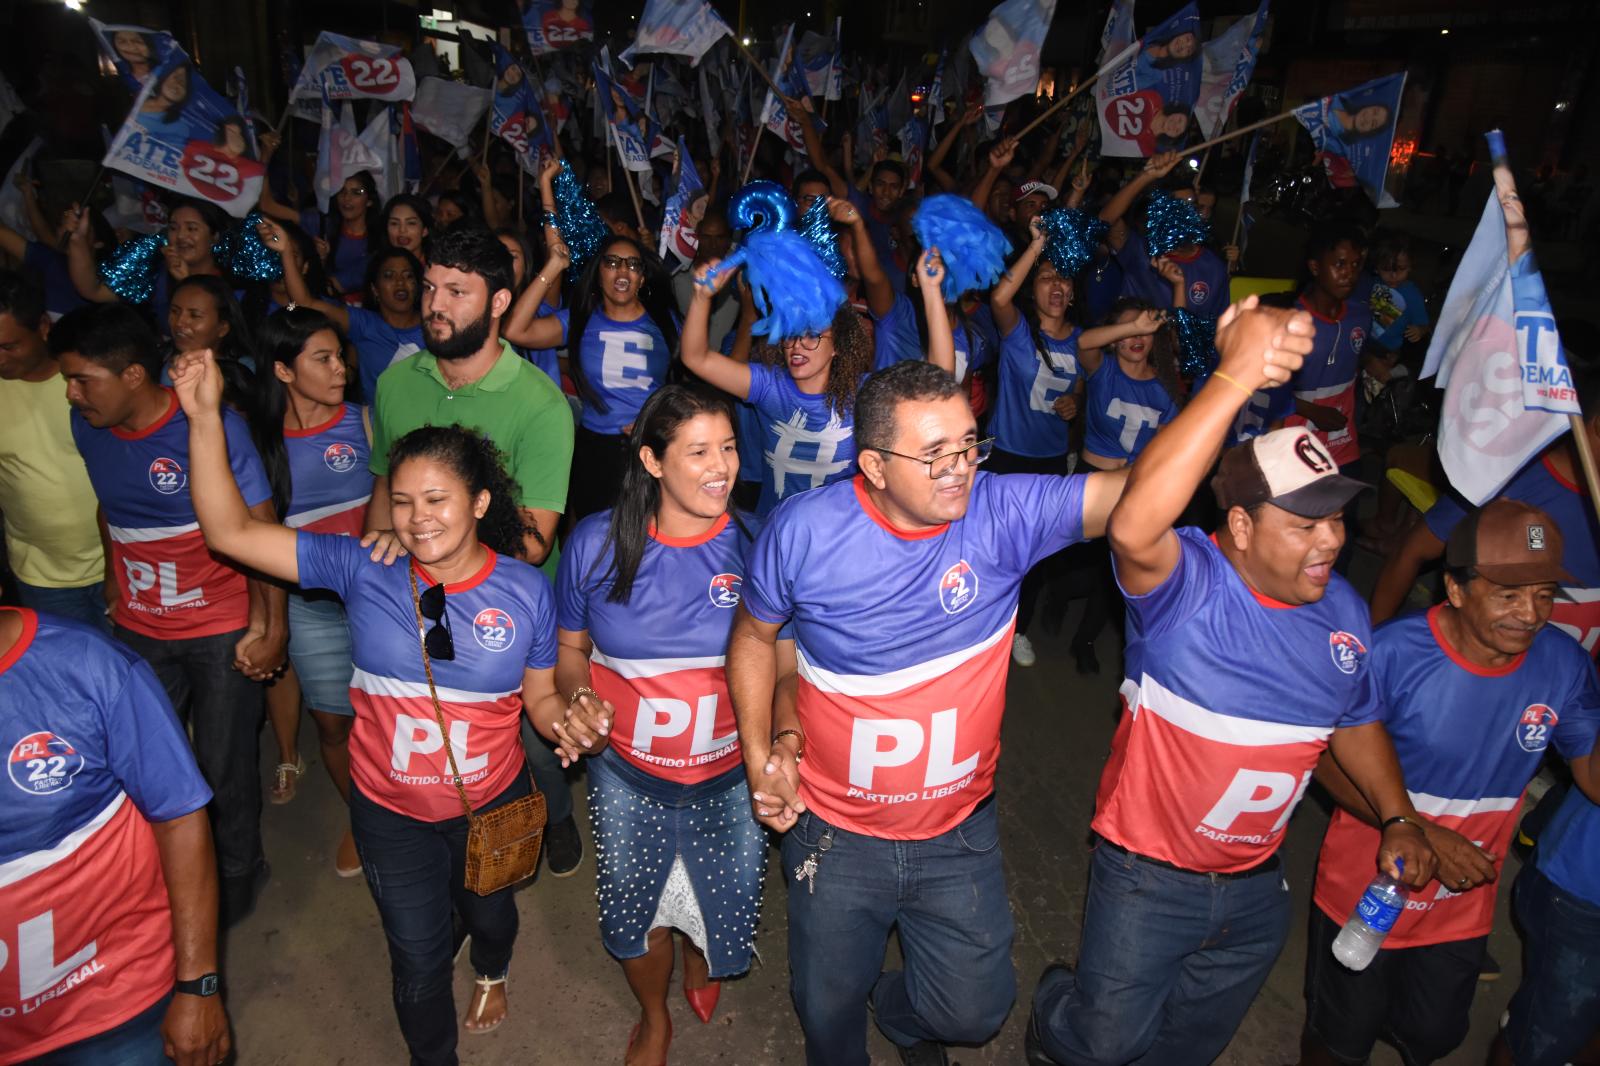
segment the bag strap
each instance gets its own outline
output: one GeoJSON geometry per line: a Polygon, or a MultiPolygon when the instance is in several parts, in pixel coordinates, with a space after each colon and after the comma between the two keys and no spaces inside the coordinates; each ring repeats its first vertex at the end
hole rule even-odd
{"type": "Polygon", "coordinates": [[[473,811],[463,786],[439,700],[431,667],[431,661],[426,649],[424,621],[420,608],[420,602],[414,565],[408,565],[408,578],[417,626],[419,644],[432,703],[452,775],[452,780],[461,801],[470,826],[473,821],[473,811]]]}

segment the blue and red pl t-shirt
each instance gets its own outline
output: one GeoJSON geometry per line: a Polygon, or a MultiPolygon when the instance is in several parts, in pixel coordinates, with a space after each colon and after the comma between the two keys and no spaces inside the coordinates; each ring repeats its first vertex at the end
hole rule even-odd
{"type": "Polygon", "coordinates": [[[860,477],[800,494],[777,507],[757,541],[744,587],[744,602],[753,616],[769,624],[793,620],[799,666],[798,715],[808,741],[799,794],[822,818],[851,831],[885,839],[928,839],[956,826],[992,791],[1010,650],[1022,577],[1041,559],[1082,539],[1083,477],[974,473],[965,517],[921,532],[897,530],[874,504],[860,477]]]}
{"type": "Polygon", "coordinates": [[[368,468],[370,446],[361,407],[351,404],[342,405],[334,418],[321,425],[301,430],[283,431],[292,489],[285,525],[311,532],[362,536],[374,478],[368,468]]]}
{"type": "Polygon", "coordinates": [[[605,543],[611,518],[609,509],[582,520],[565,546],[557,582],[558,622],[561,629],[588,632],[592,641],[591,676],[596,693],[613,704],[616,714],[609,737],[610,749],[643,772],[682,785],[698,784],[739,765],[738,736],[724,670],[726,646],[746,575],[753,530],[724,514],[704,536],[691,539],[668,538],[651,529],[627,604],[611,602],[611,554],[605,543]]]}
{"type": "MultiPolygon", "coordinates": [[[[188,494],[189,427],[175,395],[168,390],[169,410],[147,429],[134,433],[115,428],[95,429],[76,411],[71,416],[72,432],[107,522],[118,598],[112,612],[113,621],[130,630],[155,639],[187,639],[231,632],[246,627],[250,608],[245,573],[207,549],[188,494]]],[[[221,413],[232,472],[247,506],[254,506],[271,499],[270,486],[243,419],[229,408],[221,413]]]]}
{"type": "Polygon", "coordinates": [[[152,1006],[170,991],[176,977],[168,894],[151,822],[171,821],[203,808],[212,797],[163,689],[150,668],[135,653],[76,622],[21,610],[22,636],[0,661],[0,742],[9,783],[0,783],[0,1059],[0,1064],[24,1061],[112,1029],[152,1006]]]}
{"type": "MultiPolygon", "coordinates": [[[[1392,621],[1377,629],[1369,662],[1383,707],[1382,719],[1394,743],[1409,794],[1419,813],[1493,853],[1498,875],[1520,815],[1523,792],[1552,745],[1567,759],[1588,755],[1600,730],[1600,693],[1589,657],[1573,639],[1549,626],[1539,632],[1529,650],[1502,668],[1473,665],[1452,647],[1438,625],[1443,606],[1392,621]]],[[[1485,936],[1492,928],[1498,880],[1459,893],[1436,881],[1414,893],[1384,942],[1384,949],[1420,946],[1485,936]]],[[[1335,810],[1321,849],[1314,894],[1316,905],[1338,924],[1348,918],[1371,878],[1382,834],[1341,808],[1335,810]]]]}
{"type": "Polygon", "coordinates": [[[1193,527],[1176,530],[1181,550],[1177,566],[1161,585],[1146,594],[1127,596],[1129,636],[1121,693],[1124,709],[1100,783],[1092,829],[1130,851],[1193,871],[1234,873],[1260,864],[1274,853],[1333,730],[1378,720],[1381,709],[1368,660],[1372,641],[1367,606],[1344,579],[1335,573],[1321,600],[1294,607],[1260,595],[1245,583],[1209,535],[1193,527]]]}
{"type": "MultiPolygon", "coordinates": [[[[1314,347],[1292,379],[1291,385],[1296,399],[1336,409],[1346,417],[1346,426],[1326,433],[1312,426],[1312,430],[1328,448],[1334,461],[1342,467],[1358,460],[1360,455],[1356,424],[1356,398],[1361,367],[1360,358],[1372,327],[1371,313],[1367,304],[1352,299],[1344,302],[1339,315],[1330,318],[1320,315],[1301,297],[1295,305],[1311,314],[1315,328],[1314,347]]],[[[1310,425],[1302,416],[1292,415],[1284,421],[1289,426],[1310,425]]]]}

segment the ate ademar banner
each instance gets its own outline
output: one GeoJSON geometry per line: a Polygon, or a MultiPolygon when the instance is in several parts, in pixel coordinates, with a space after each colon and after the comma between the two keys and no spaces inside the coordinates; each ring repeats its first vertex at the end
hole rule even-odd
{"type": "Polygon", "coordinates": [[[264,171],[251,150],[244,120],[230,102],[208,86],[180,51],[146,80],[126,120],[108,148],[102,165],[178,194],[213,201],[235,217],[243,218],[259,200],[264,171]]]}
{"type": "Polygon", "coordinates": [[[320,99],[324,94],[330,100],[366,98],[395,102],[412,100],[416,92],[416,79],[413,69],[398,47],[349,37],[324,31],[320,34],[305,63],[291,95],[291,100],[320,99]]]}

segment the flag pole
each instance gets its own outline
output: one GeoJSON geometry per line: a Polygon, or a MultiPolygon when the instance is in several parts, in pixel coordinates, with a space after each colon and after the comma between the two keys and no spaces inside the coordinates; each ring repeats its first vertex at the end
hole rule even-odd
{"type": "Polygon", "coordinates": [[[1254,131],[1295,116],[1295,111],[1291,110],[1258,121],[1213,138],[1198,145],[1181,149],[1183,155],[1190,156],[1254,131]]]}
{"type": "Polygon", "coordinates": [[[626,159],[622,154],[620,139],[614,136],[608,123],[608,138],[617,155],[635,211],[641,235],[645,233],[647,229],[642,209],[640,197],[633,180],[626,159]]]}
{"type": "Polygon", "coordinates": [[[757,154],[760,139],[766,128],[764,122],[757,125],[756,133],[752,141],[751,151],[744,167],[741,179],[741,185],[748,184],[757,154]]]}
{"type": "Polygon", "coordinates": [[[739,52],[754,69],[759,76],[767,83],[772,92],[781,98],[785,95],[771,76],[738,37],[729,35],[735,47],[739,52]]]}
{"type": "Polygon", "coordinates": [[[1095,84],[1103,74],[1126,61],[1136,50],[1138,42],[1134,42],[1106,63],[1091,77],[1076,87],[1012,136],[1019,140],[1080,94],[1095,84]]]}

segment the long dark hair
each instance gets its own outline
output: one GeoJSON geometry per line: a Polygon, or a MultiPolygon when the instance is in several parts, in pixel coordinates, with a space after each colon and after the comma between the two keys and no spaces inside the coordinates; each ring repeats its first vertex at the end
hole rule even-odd
{"type": "Polygon", "coordinates": [[[453,423],[449,426],[425,426],[405,434],[392,445],[388,457],[391,476],[405,463],[413,459],[426,458],[443,464],[465,483],[470,497],[486,490],[491,494],[486,514],[477,520],[477,535],[480,541],[498,554],[521,558],[525,556],[524,535],[529,532],[516,501],[519,495],[517,483],[507,471],[502,455],[491,440],[475,430],[453,423]]]}
{"type": "MultiPolygon", "coordinates": [[[[852,412],[858,386],[862,378],[872,370],[874,362],[873,345],[861,323],[860,316],[847,300],[836,312],[831,324],[835,354],[829,369],[829,382],[825,391],[831,410],[842,419],[852,412]]],[[[772,343],[767,337],[753,340],[751,356],[753,361],[769,366],[786,367],[787,363],[781,344],[772,343]]]]}
{"type": "Polygon", "coordinates": [[[605,239],[586,266],[574,290],[570,306],[566,346],[571,354],[569,371],[580,397],[598,411],[605,412],[609,407],[588,380],[582,365],[581,346],[590,316],[604,304],[599,282],[600,261],[612,248],[624,242],[636,247],[644,265],[638,296],[647,316],[666,338],[669,353],[675,353],[679,345],[679,332],[673,313],[675,306],[668,274],[655,252],[635,239],[613,234],[605,239]]]}
{"type": "MultiPolygon", "coordinates": [[[[245,315],[228,282],[215,275],[191,275],[175,285],[169,294],[169,305],[184,289],[197,289],[207,294],[212,300],[220,320],[229,326],[227,333],[221,338],[215,353],[224,388],[223,402],[239,411],[248,410],[253,384],[253,376],[249,366],[254,362],[252,336],[245,315]]],[[[175,341],[171,350],[175,356],[177,350],[175,341]]]]}
{"type": "MultiPolygon", "coordinates": [[[[644,403],[628,439],[626,465],[603,546],[590,572],[591,578],[603,559],[609,561],[602,580],[609,578],[612,582],[607,601],[627,605],[646,547],[650,528],[661,502],[661,484],[645,467],[639,453],[646,446],[660,459],[683,425],[701,414],[723,415],[733,425],[732,409],[725,399],[710,390],[671,383],[656,390],[644,403]]],[[[729,502],[730,516],[747,539],[750,534],[729,502]]]]}
{"type": "Polygon", "coordinates": [[[363,305],[367,310],[381,311],[381,305],[376,295],[376,286],[385,264],[392,259],[401,259],[412,269],[415,281],[412,298],[412,309],[420,311],[421,284],[423,277],[423,268],[419,259],[409,250],[392,246],[383,246],[369,257],[365,277],[363,297],[363,305]]]}
{"type": "MultiPolygon", "coordinates": [[[[297,224],[279,219],[276,223],[295,246],[297,258],[304,270],[303,275],[307,289],[314,298],[325,298],[328,294],[328,282],[322,261],[311,236],[297,224]]],[[[254,281],[245,285],[241,306],[247,321],[253,324],[263,322],[268,315],[272,298],[270,282],[254,281]]]]}
{"type": "MultiPolygon", "coordinates": [[[[1047,353],[1047,338],[1042,329],[1040,316],[1033,289],[1039,271],[1046,265],[1055,266],[1041,255],[1017,292],[1015,303],[1030,331],[1037,362],[1048,365],[1047,353]]],[[[1070,334],[1080,326],[1076,298],[1078,291],[1077,277],[1070,275],[1060,275],[1069,286],[1073,299],[1069,304],[1063,317],[1070,334]]]]}
{"type": "MultiPolygon", "coordinates": [[[[1178,371],[1174,327],[1169,323],[1164,325],[1151,336],[1150,361],[1156,372],[1156,377],[1175,406],[1181,406],[1184,399],[1183,389],[1178,371]]],[[[1156,305],[1136,297],[1121,297],[1111,305],[1103,324],[1114,324],[1121,315],[1128,311],[1139,312],[1157,309],[1156,305]]],[[[1116,353],[1112,351],[1108,354],[1115,360],[1116,353]]]]}
{"type": "MultiPolygon", "coordinates": [[[[366,196],[367,204],[365,212],[366,232],[366,247],[369,252],[387,243],[386,224],[381,198],[372,175],[369,171],[362,170],[351,176],[357,180],[366,196]]],[[[342,216],[338,212],[337,205],[330,203],[333,208],[325,218],[324,227],[324,237],[329,247],[327,261],[330,269],[335,262],[343,236],[342,216]]]]}
{"type": "MultiPolygon", "coordinates": [[[[275,507],[280,516],[287,515],[292,495],[292,482],[283,433],[284,419],[289,403],[288,388],[274,373],[275,365],[282,364],[292,370],[296,360],[314,335],[324,330],[333,331],[342,348],[346,341],[335,323],[321,312],[305,307],[287,307],[269,316],[263,321],[258,338],[258,372],[247,414],[253,440],[267,473],[275,507]]],[[[349,373],[347,383],[359,382],[358,374],[349,373]]]]}
{"type": "Polygon", "coordinates": [[[403,206],[411,208],[421,221],[425,236],[433,230],[432,208],[426,199],[414,194],[402,193],[391,197],[385,204],[381,213],[381,233],[378,247],[389,245],[387,225],[396,208],[403,206]]]}

